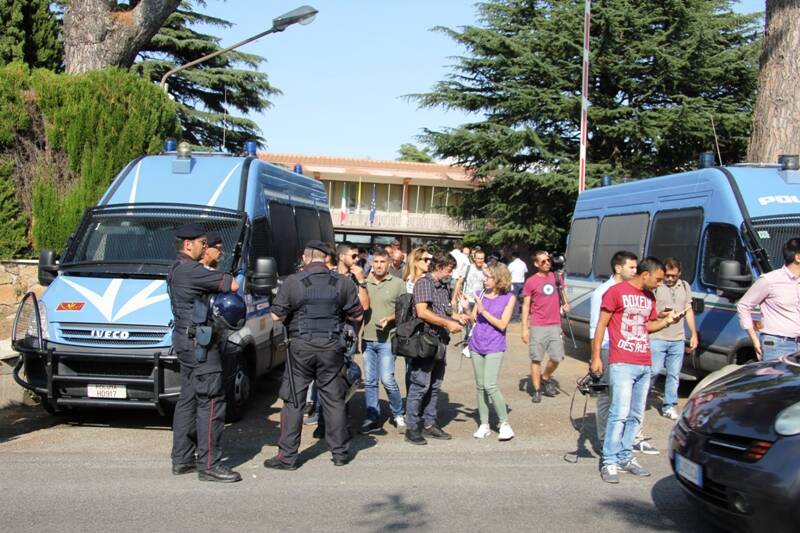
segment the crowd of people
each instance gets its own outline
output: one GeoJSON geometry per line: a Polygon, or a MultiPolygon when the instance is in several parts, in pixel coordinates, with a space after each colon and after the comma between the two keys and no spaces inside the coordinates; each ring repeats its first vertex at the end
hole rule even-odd
{"type": "MultiPolygon", "coordinates": [[[[470,250],[457,241],[449,252],[419,245],[406,255],[397,242],[365,252],[352,245],[310,241],[304,248],[301,267],[282,284],[270,308],[273,321],[285,323],[289,339],[289,352],[280,392],[283,401],[278,454],[264,462],[265,468],[295,470],[303,422],[318,425],[313,436],[327,439],[335,466],[343,466],[351,460],[346,404],[355,383],[347,378],[355,351],[362,352],[365,416],[358,431],[364,435],[383,430],[379,399],[381,384],[388,398],[389,420],[411,445],[426,445],[428,439],[452,439],[438,423],[438,404],[446,369],[446,352],[452,335],[460,333],[463,357],[470,358],[474,372],[478,425],[473,437],[480,439],[491,437],[490,407],[498,418],[497,439],[504,442],[514,438],[506,403],[498,384],[510,323],[521,319],[521,342],[529,347],[531,399],[536,404],[561,392],[553,377],[565,355],[561,318],[570,308],[562,272],[553,270],[553,259],[545,250],[532,253],[533,274],[516,252],[506,259],[477,247],[470,250]],[[405,404],[396,373],[400,341],[405,343],[405,404]]],[[[638,476],[651,475],[634,457],[634,451],[650,454],[660,453],[644,435],[643,415],[654,378],[664,370],[666,377],[660,415],[677,420],[678,383],[685,353],[697,349],[699,340],[692,304],[692,288],[681,278],[682,264],[677,258],[638,257],[633,252],[617,251],[610,260],[612,276],[592,292],[590,322],[591,355],[589,371],[597,381],[607,384],[607,392],[597,398],[596,425],[601,452],[601,480],[618,484],[621,471],[638,476]]],[[[225,405],[221,396],[219,354],[209,351],[209,362],[196,363],[193,352],[181,358],[182,394],[176,412],[173,474],[195,471],[188,454],[196,452],[201,478],[213,481],[238,481],[240,476],[221,465],[219,444],[225,405]],[[190,434],[203,426],[208,429],[208,445],[192,444],[190,434]],[[211,378],[216,379],[213,393],[208,390],[211,378]]],[[[800,239],[790,239],[783,247],[785,266],[759,278],[737,304],[741,326],[750,334],[757,357],[769,360],[800,349],[800,291],[800,239]],[[757,332],[750,312],[760,306],[763,319],[757,332]]],[[[178,231],[178,258],[169,277],[176,317],[190,316],[192,310],[178,307],[182,282],[191,291],[218,289],[236,291],[236,280],[213,269],[222,251],[220,238],[189,224],[178,231]]],[[[185,333],[176,328],[177,341],[185,333]]]]}

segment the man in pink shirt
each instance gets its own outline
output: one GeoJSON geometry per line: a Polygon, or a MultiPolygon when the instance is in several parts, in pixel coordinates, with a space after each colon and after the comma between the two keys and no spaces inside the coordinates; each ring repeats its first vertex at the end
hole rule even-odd
{"type": "Polygon", "coordinates": [[[561,311],[569,312],[569,304],[563,291],[563,280],[558,273],[551,272],[551,259],[546,251],[535,251],[534,256],[534,266],[538,271],[526,280],[522,292],[523,297],[522,314],[522,342],[529,345],[529,354],[531,361],[531,380],[533,388],[533,403],[541,402],[542,387],[545,395],[551,397],[558,395],[558,389],[550,378],[565,355],[561,325],[561,311]],[[546,354],[550,358],[543,373],[540,368],[546,354]]]}
{"type": "Polygon", "coordinates": [[[774,270],[759,277],[737,304],[740,325],[750,336],[758,359],[766,361],[775,360],[784,355],[792,353],[800,349],[800,239],[796,238],[786,242],[783,247],[784,266],[780,269],[774,270]],[[757,334],[750,311],[759,306],[762,316],[762,329],[757,334]]]}

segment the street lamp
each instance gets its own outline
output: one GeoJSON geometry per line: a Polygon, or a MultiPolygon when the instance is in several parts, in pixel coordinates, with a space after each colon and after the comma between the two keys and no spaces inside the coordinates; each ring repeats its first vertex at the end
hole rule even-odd
{"type": "Polygon", "coordinates": [[[281,32],[290,26],[296,23],[306,25],[312,22],[318,12],[315,8],[305,5],[290,11],[274,19],[271,28],[267,30],[226,48],[219,50],[201,57],[188,63],[181,65],[165,73],[160,82],[161,88],[168,93],[167,79],[174,74],[244,45],[272,33],[281,32]]]}

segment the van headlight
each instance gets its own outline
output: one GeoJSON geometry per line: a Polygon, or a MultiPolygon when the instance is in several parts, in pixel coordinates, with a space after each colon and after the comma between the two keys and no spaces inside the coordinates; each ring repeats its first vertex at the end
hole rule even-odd
{"type": "Polygon", "coordinates": [[[777,433],[783,436],[791,436],[800,434],[800,402],[797,402],[781,411],[776,418],[774,426],[776,433],[777,433]]]}

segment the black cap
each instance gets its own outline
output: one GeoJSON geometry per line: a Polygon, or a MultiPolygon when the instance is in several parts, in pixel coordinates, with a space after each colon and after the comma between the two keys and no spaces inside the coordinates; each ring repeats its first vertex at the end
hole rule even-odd
{"type": "Polygon", "coordinates": [[[175,230],[175,234],[177,238],[182,239],[190,239],[188,240],[196,239],[203,236],[207,234],[206,230],[199,224],[193,223],[189,223],[191,224],[186,224],[179,227],[175,230]]]}
{"type": "Polygon", "coordinates": [[[329,255],[333,253],[332,247],[329,244],[319,240],[310,240],[305,244],[305,249],[313,249],[321,251],[326,254],[329,255]]]}
{"type": "Polygon", "coordinates": [[[219,232],[215,231],[211,231],[206,234],[207,240],[207,246],[212,247],[222,243],[222,238],[219,232]]]}

